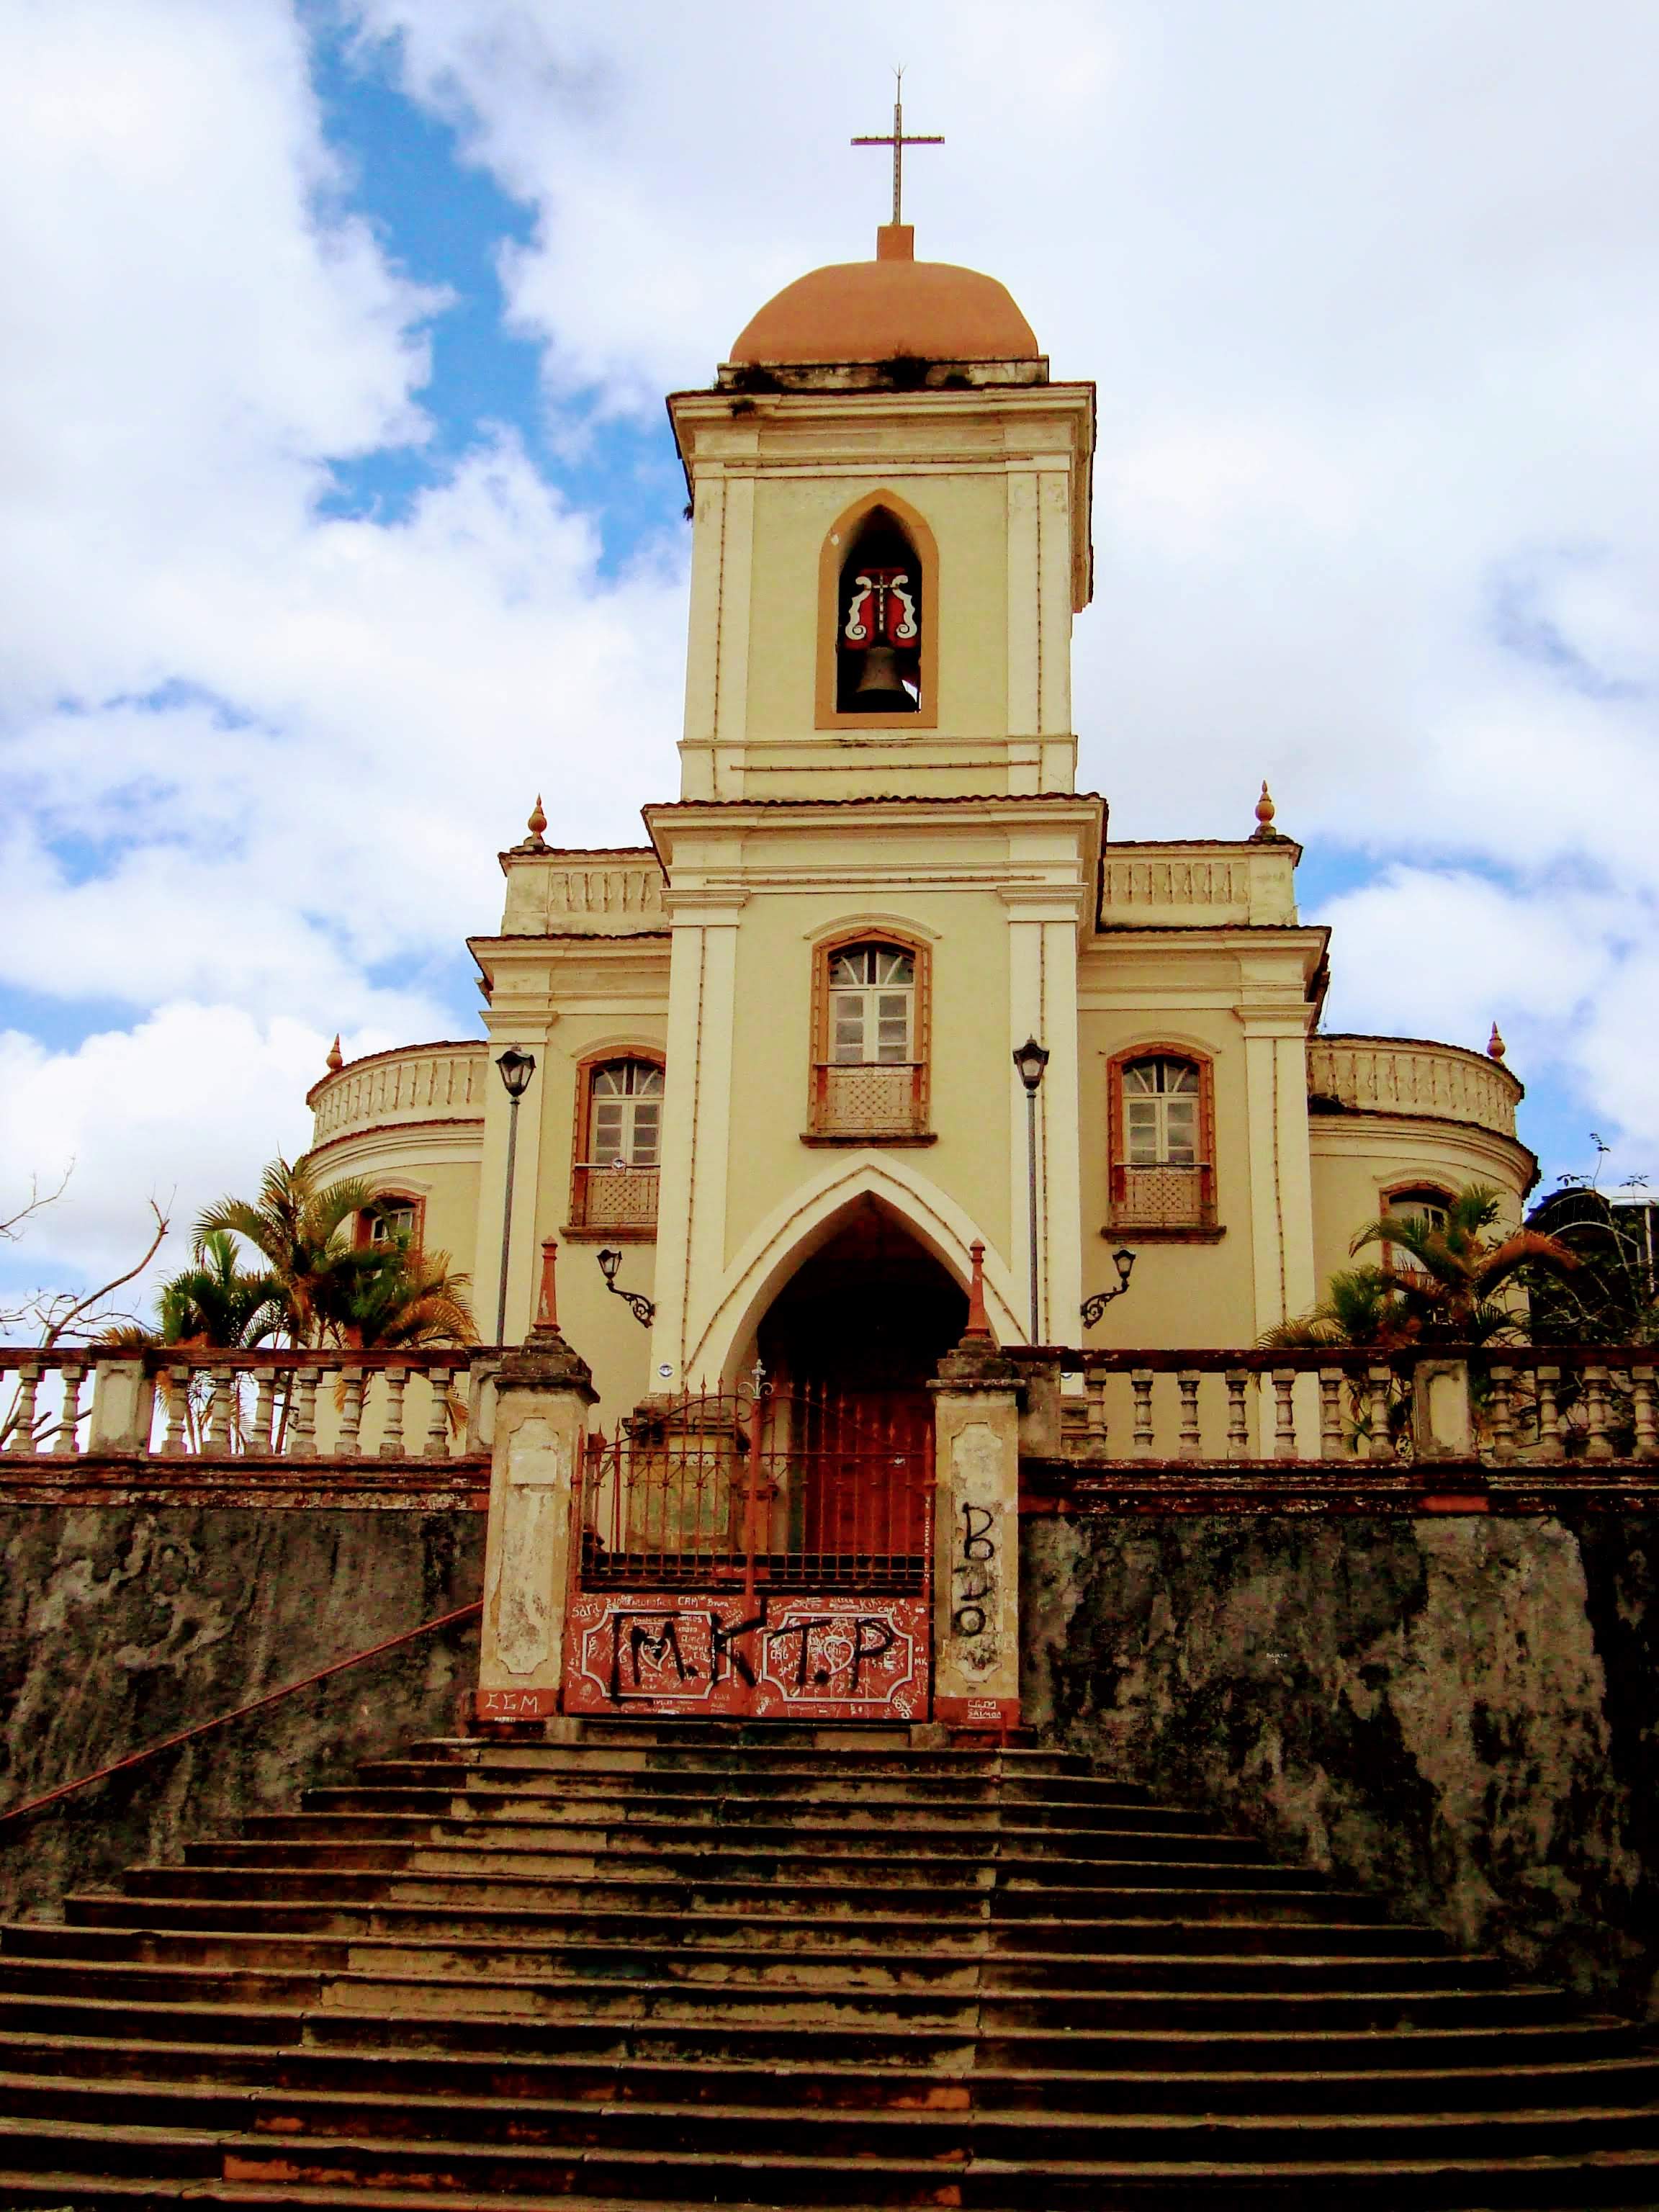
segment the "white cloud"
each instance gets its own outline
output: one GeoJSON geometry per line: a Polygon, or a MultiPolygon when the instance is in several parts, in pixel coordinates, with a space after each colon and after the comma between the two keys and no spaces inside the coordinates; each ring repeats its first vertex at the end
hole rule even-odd
{"type": "MultiPolygon", "coordinates": [[[[303,1094],[321,1073],[328,1038],[300,1023],[281,1018],[261,1024],[237,1006],[166,1005],[132,1030],[90,1036],[71,1052],[52,1053],[16,1030],[0,1032],[0,1217],[10,1216],[27,1194],[27,1162],[47,1189],[70,1170],[63,1198],[40,1212],[4,1261],[7,1281],[21,1286],[72,1276],[91,1282],[110,1279],[141,1257],[150,1235],[149,1199],[171,1218],[173,1231],[156,1264],[161,1272],[183,1265],[195,1213],[228,1190],[250,1191],[265,1157],[284,1147],[291,1158],[308,1139],[303,1094]]],[[[140,1308],[148,1301],[146,1285],[125,1294],[140,1308]]]]}
{"type": "MultiPolygon", "coordinates": [[[[1062,374],[1100,380],[1098,602],[1077,634],[1085,778],[1108,792],[1120,836],[1242,831],[1262,773],[1293,835],[1369,847],[1385,872],[1334,908],[1340,1017],[1480,1041],[1497,1012],[1521,1069],[1544,1058],[1642,1135],[1659,1136],[1641,995],[1659,975],[1653,679],[1659,668],[1659,154],[1648,108],[1659,27],[1639,0],[1566,20],[1553,0],[1413,0],[1370,12],[1298,0],[916,0],[906,19],[909,125],[949,138],[907,165],[921,252],[986,266],[1009,281],[1062,374]]],[[[93,1251],[115,1249],[117,1217],[190,1141],[243,1182],[292,1132],[314,1050],[278,1097],[287,1038],[448,1026],[417,989],[384,983],[495,918],[495,854],[541,787],[558,837],[635,837],[637,803],[672,789],[683,633],[682,538],[615,585],[599,581],[592,521],[560,502],[510,438],[478,449],[394,525],[321,516],[328,459],[424,439],[428,331],[443,301],[410,283],[342,202],[289,0],[17,0],[0,21],[0,246],[9,264],[1,428],[0,591],[6,605],[0,977],[50,996],[132,1005],[127,1121],[85,1123],[76,1189],[93,1251]],[[158,1035],[229,1007],[264,1077],[224,1118],[207,1082],[182,1093],[158,1035]]],[[[720,19],[637,0],[580,13],[541,0],[339,0],[416,97],[458,121],[470,154],[537,209],[536,238],[503,264],[516,324],[542,342],[562,437],[598,408],[655,416],[665,386],[702,381],[761,300],[809,265],[866,254],[884,203],[883,161],[844,142],[884,124],[885,85],[842,16],[732,0],[720,19]]],[[[13,1146],[75,1127],[84,1064],[13,1039],[0,1069],[33,1102],[13,1146]]]]}

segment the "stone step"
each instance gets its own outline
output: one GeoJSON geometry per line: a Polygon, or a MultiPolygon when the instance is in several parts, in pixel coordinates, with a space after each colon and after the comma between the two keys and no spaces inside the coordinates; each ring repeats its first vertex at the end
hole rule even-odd
{"type": "MultiPolygon", "coordinates": [[[[810,1777],[843,1775],[903,1778],[945,1775],[1092,1776],[1091,1762],[1081,1753],[1011,1748],[982,1751],[939,1748],[866,1750],[823,1748],[775,1743],[721,1744],[716,1729],[705,1723],[708,1741],[605,1748],[598,1763],[614,1769],[711,1774],[729,1771],[788,1773],[810,1777]]],[[[409,1744],[401,1755],[405,1760],[556,1770],[572,1767],[592,1771],[597,1765],[593,1749],[586,1745],[492,1740],[482,1737],[426,1739],[409,1744]]]]}
{"type": "Polygon", "coordinates": [[[550,1769],[483,1756],[470,1760],[394,1759],[359,1763],[353,1784],[329,1786],[377,1791],[388,1789],[497,1790],[575,1798],[603,1794],[633,1802],[701,1802],[724,1797],[803,1806],[826,1801],[943,1806],[1042,1802],[1205,1817],[1192,1808],[1156,1797],[1144,1786],[1109,1780],[1091,1774],[1006,1775],[994,1772],[862,1775],[850,1770],[819,1776],[732,1766],[723,1769],[619,1768],[607,1764],[550,1769]]]}
{"type": "MultiPolygon", "coordinates": [[[[1220,1919],[1271,1913],[1311,1922],[1338,1906],[1349,1918],[1384,1917],[1383,1902],[1316,1886],[1251,1889],[1202,1882],[1107,1882],[1083,1887],[1020,1881],[1017,1871],[994,1888],[977,1879],[968,1883],[849,1881],[804,1891],[812,1912],[850,1916],[892,1909],[943,1920],[1168,1917],[1176,1899],[1183,1915],[1220,1919]]],[[[763,1918],[797,1915],[803,1898],[767,1875],[745,1879],[709,1875],[701,1861],[690,1871],[618,1878],[610,1872],[564,1877],[470,1869],[465,1893],[471,1903],[580,1911],[592,1905],[690,1912],[708,1909],[736,1911],[763,1918]]],[[[276,1865],[241,1868],[161,1865],[128,1868],[122,1880],[131,1899],[195,1899],[309,1898],[322,1880],[313,1869],[276,1865]]],[[[331,1896],[350,1900],[444,1906],[459,1893],[453,1881],[392,1869],[355,1872],[329,1869],[325,1883],[331,1896]]]]}
{"type": "MultiPolygon", "coordinates": [[[[675,2061],[456,2051],[429,2055],[392,2044],[350,2049],[147,2041],[123,2037],[76,2039],[0,2032],[0,2073],[61,2081],[62,2072],[45,2072],[72,2050],[76,2080],[374,2094],[386,2097],[550,2097],[584,2104],[653,2101],[858,2112],[868,2106],[934,2112],[1025,2110],[1209,2112],[1458,2109],[1643,2100],[1655,2080],[1650,2054],[1600,2054],[1502,2066],[1446,2063],[1431,2069],[1373,2066],[1217,2070],[1201,2063],[1217,2047],[1212,2039],[1193,2039],[1193,2063],[1183,2070],[1148,2068],[1103,2072],[975,2069],[967,2075],[881,2066],[712,2063],[702,2056],[675,2061]]],[[[1523,2031],[1523,2041],[1551,2032],[1523,2031]]]]}
{"type": "Polygon", "coordinates": [[[1085,2075],[1121,2072],[1376,2070],[1503,2065],[1523,2056],[1534,2065],[1629,2056],[1632,2038],[1626,2023],[1574,2018],[1531,2024],[1524,2018],[1491,2025],[1348,2024],[1340,2029],[1306,2021],[1267,2029],[1234,2021],[1183,2027],[1005,2027],[981,2034],[889,2018],[878,2009],[855,2025],[774,2016],[761,2026],[728,2019],[677,2024],[667,2021],[556,2020],[515,2013],[386,2015],[319,2008],[307,2013],[247,2003],[150,2003],[107,1995],[31,1997],[0,1992],[0,2034],[55,2040],[71,2051],[82,2039],[238,2048],[270,2064],[295,2048],[337,2053],[397,2048],[431,2058],[473,2054],[515,2068],[551,2059],[701,2066],[763,2064],[793,2071],[849,2065],[959,2075],[971,2070],[1085,2075]]]}
{"type": "MultiPolygon", "coordinates": [[[[389,1817],[467,1814],[481,1817],[564,1818],[576,1823],[647,1825],[662,1821],[698,1825],[795,1825],[808,1820],[815,1828],[842,1826],[988,1830],[1058,1828],[1128,1834],[1165,1832],[1210,1835],[1226,1833],[1215,1820],[1182,1808],[1146,1803],[1087,1802],[1034,1796],[984,1797],[965,1802],[931,1796],[913,1798],[884,1791],[814,1796],[741,1790],[629,1794],[612,1789],[577,1790],[538,1777],[534,1785],[507,1786],[495,1780],[466,1780],[450,1784],[319,1787],[301,1793],[301,1812],[307,1815],[389,1817]]],[[[261,1821],[293,1814],[249,1816],[261,1821]]]]}
{"type": "MultiPolygon", "coordinates": [[[[343,1938],[234,1932],[90,1931],[64,1924],[36,1923],[0,1928],[0,1965],[23,1959],[70,1972],[90,1972],[104,1964],[325,1973],[389,1972],[438,1979],[501,1976],[631,1980],[653,1977],[699,1987],[763,1982],[806,1989],[828,1978],[867,1988],[947,1986],[954,1990],[1076,1990],[1080,1964],[1073,1950],[963,1953],[892,1942],[876,1948],[803,1942],[786,1950],[641,1945],[637,1940],[512,1942],[378,1934],[343,1938]]],[[[1487,1988],[1508,1982],[1501,1961],[1465,1956],[1288,1954],[1142,1951],[1091,1954],[1085,1966],[1089,1988],[1235,1990],[1282,1986],[1291,1991],[1363,1984],[1371,1990],[1487,1988]]]]}
{"type": "Polygon", "coordinates": [[[771,2157],[651,2148],[550,2148],[532,2144],[474,2145],[447,2139],[275,2139],[253,2134],[206,2136],[162,2127],[100,2130],[88,2124],[0,2121],[0,2169],[135,2178],[161,2171],[204,2181],[216,2160],[229,2183],[283,2191],[273,2202],[295,2202],[295,2189],[353,2190],[333,2201],[443,2203],[572,2200],[685,2208],[721,2203],[865,2207],[954,2203],[1006,2212],[1110,2204],[1125,2187],[1162,2192],[1164,2202],[1250,2203],[1251,2195],[1225,2194],[1246,2185],[1256,2203],[1316,2203],[1363,2190],[1371,2204],[1550,2203],[1537,2184],[1590,2184],[1590,2193],[1553,2200],[1577,2204],[1643,2202],[1631,2189],[1659,2185],[1659,2151],[1643,2146],[1597,2148],[1590,2115],[1575,2142],[1540,2156],[1413,2154],[1408,2141],[1387,2160],[1339,2155],[1285,2160],[1218,2158],[1206,2144],[1170,2145],[1164,2158],[1074,2160],[965,2156],[946,2162],[877,2153],[771,2157]]]}
{"type": "Polygon", "coordinates": [[[1136,1859],[1158,1856],[1249,1864],[1267,1863],[1267,1855],[1259,1842],[1194,1826],[1142,1828],[1032,1823],[1003,1815],[943,1826],[928,1821],[808,1825],[757,1818],[734,1821],[672,1818],[592,1820],[562,1811],[542,1814],[494,1807],[482,1816],[464,1801],[433,1812],[311,1812],[250,1814],[238,1838],[205,1838],[197,1850],[227,1842],[241,1850],[263,1840],[302,1843],[364,1840],[484,1840],[492,1847],[560,1848],[588,1851],[613,1850],[809,1850],[817,1855],[885,1856],[901,1841],[905,1855],[997,1856],[1011,1850],[1027,1856],[1136,1859]]]}
{"type": "Polygon", "coordinates": [[[1308,1875],[1264,1859],[1176,1852],[1148,1858],[1128,1848],[1088,1856],[1035,1850],[1024,1839],[981,1852],[884,1849],[878,1853],[822,1850],[814,1842],[708,1848],[706,1843],[647,1844],[641,1839],[538,1844],[470,1832],[442,1842],[234,1838],[201,1839],[185,1846],[184,1868],[233,1869],[244,1878],[262,1882],[270,1873],[328,1870],[478,1876],[512,1873],[549,1878],[677,1873],[685,1880],[747,1878],[805,1888],[868,1881],[872,1875],[924,1884],[1094,1887],[1124,1881],[1177,1889],[1224,1880],[1229,1887],[1269,1891],[1306,1887],[1308,1875]]]}
{"type": "MultiPolygon", "coordinates": [[[[481,1906],[455,1901],[443,1905],[347,1905],[316,1899],[278,1903],[264,1898],[172,1899],[83,1893],[65,1899],[65,1927],[120,1938],[216,1932],[286,1937],[396,1935],[479,1941],[632,1941],[657,1948],[789,1950],[801,1944],[848,1947],[927,1944],[937,1952],[962,1956],[1047,1951],[1079,1953],[1213,1950],[1219,1942],[1243,1954],[1444,1957],[1450,1948],[1437,1932],[1407,1923],[1338,1919],[1320,1922],[1261,1916],[1172,1919],[948,1918],[892,1912],[842,1917],[787,1908],[769,1916],[708,1909],[631,1911],[609,1905],[568,1912],[481,1906]]],[[[60,1941],[59,1923],[20,1923],[21,1948],[29,1948],[44,1927],[60,1941]]]]}
{"type": "Polygon", "coordinates": [[[1208,2155],[1228,2162],[1255,2158],[1284,2162],[1360,2155],[1388,2159],[1401,2147],[1416,2155],[1530,2157],[1659,2146],[1659,2103],[1613,2099],[1554,2109],[1517,2104],[1493,2112],[1443,2108],[1432,2097],[1417,2106],[1358,2112],[1309,2106],[1273,2112],[1060,2111],[939,2106],[835,2107],[643,2097],[618,2101],[530,2094],[485,2097],[329,2088],[271,2087],[253,2094],[228,2087],[0,2074],[0,2105],[7,2118],[112,2130],[160,2127],[191,2138],[210,2135],[236,2140],[240,2159],[251,2137],[289,2151],[319,2137],[401,2154],[410,2138],[441,2136],[477,2160],[500,2146],[737,2154],[779,2161],[868,2156],[927,2159],[945,2167],[987,2159],[1060,2162],[1182,2158],[1199,2136],[1208,2155]]]}
{"type": "Polygon", "coordinates": [[[1249,2021],[1250,2026],[1386,2026],[1406,2017],[1420,2023],[1493,2024],[1502,2016],[1543,2020],[1562,2017],[1569,2003],[1563,1991],[1448,1974],[1438,1961],[1437,1978],[1368,1973],[1362,1984],[1340,1963],[1328,1979],[1215,1975],[1089,1976],[1085,1987],[1063,1961],[1054,1982],[1033,1977],[1018,1962],[1006,1972],[988,1964],[906,1975],[831,1957],[812,1970],[785,1964],[773,1974],[673,1975],[655,1955],[624,1957],[611,1973],[572,1960],[559,1972],[551,1955],[534,1967],[521,1955],[488,1954],[468,1972],[459,1952],[378,1954],[365,1946],[365,1957],[342,1966],[241,1966],[0,1954],[0,1993],[26,1997],[74,1996],[94,1972],[103,1990],[136,2002],[231,2003],[293,2009],[317,2008],[363,2014],[516,2013],[570,2021],[648,2020],[659,2026],[791,2018],[829,2023],[866,2019],[878,1996],[885,2015],[904,2023],[993,2033],[1002,2027],[1041,2027],[1053,2032],[1155,2021],[1175,2026],[1249,2021]]]}

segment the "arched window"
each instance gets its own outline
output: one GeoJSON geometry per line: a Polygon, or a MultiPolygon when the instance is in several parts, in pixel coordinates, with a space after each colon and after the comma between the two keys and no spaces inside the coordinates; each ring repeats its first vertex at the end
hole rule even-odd
{"type": "Polygon", "coordinates": [[[1216,1226],[1212,1064],[1205,1055],[1162,1047],[1122,1053],[1109,1064],[1109,1184],[1112,1232],[1150,1236],[1213,1233],[1216,1226]]]}
{"type": "Polygon", "coordinates": [[[915,546],[896,517],[882,506],[866,514],[841,566],[836,604],[836,708],[841,714],[887,717],[915,714],[921,705],[924,577],[915,546]]]}
{"type": "MultiPolygon", "coordinates": [[[[1443,1231],[1447,1224],[1451,1194],[1442,1187],[1424,1183],[1396,1186],[1382,1193],[1383,1216],[1443,1231]]],[[[1381,1248],[1382,1264],[1403,1276],[1422,1274],[1407,1248],[1387,1242],[1381,1248]]]]}
{"type": "Polygon", "coordinates": [[[664,1070],[659,1061],[629,1056],[585,1064],[579,1087],[571,1225],[605,1231],[654,1232],[660,1152],[664,1070]]]}
{"type": "Polygon", "coordinates": [[[814,1064],[810,1134],[829,1141],[917,1140],[927,1133],[927,958],[921,947],[894,939],[870,938],[830,945],[818,953],[816,987],[814,1064]]]}
{"type": "Polygon", "coordinates": [[[1399,1188],[1384,1194],[1383,1210],[1386,1215],[1437,1230],[1444,1230],[1449,1216],[1449,1194],[1438,1187],[1425,1185],[1399,1188]]]}
{"type": "Polygon", "coordinates": [[[373,1204],[359,1216],[356,1241],[358,1244],[376,1247],[402,1243],[412,1252],[421,1249],[424,1224],[424,1200],[410,1194],[395,1191],[378,1194],[373,1204]]]}

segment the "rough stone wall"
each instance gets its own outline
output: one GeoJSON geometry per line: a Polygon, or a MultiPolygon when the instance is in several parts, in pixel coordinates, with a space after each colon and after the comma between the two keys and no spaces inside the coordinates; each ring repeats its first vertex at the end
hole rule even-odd
{"type": "Polygon", "coordinates": [[[1659,1519],[1608,1516],[1583,1522],[1477,1515],[1413,1519],[1205,1516],[1028,1519],[1022,1533],[1024,1712],[1046,1738],[1098,1756],[1118,1772],[1211,1806],[1315,1866],[1396,1898],[1403,1911],[1433,1921],[1463,1946],[1496,1946],[1528,1966],[1652,2010],[1659,1942],[1659,1519]]]}
{"type": "MultiPolygon", "coordinates": [[[[480,1593],[484,1517],[477,1513],[335,1509],[165,1507],[0,1509],[0,1803],[14,1804],[466,1603],[480,1593]]],[[[245,1812],[293,1807],[304,1784],[347,1779],[353,1764],[418,1734],[453,1732],[458,1698],[476,1677],[476,1624],[426,1637],[0,1831],[0,1911],[52,1912],[66,1890],[109,1884],[133,1860],[176,1858],[191,1837],[229,1831],[245,1812]]]]}

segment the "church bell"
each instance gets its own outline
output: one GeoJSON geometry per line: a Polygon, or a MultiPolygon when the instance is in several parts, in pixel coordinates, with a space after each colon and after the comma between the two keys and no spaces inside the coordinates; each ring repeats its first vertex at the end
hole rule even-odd
{"type": "Polygon", "coordinates": [[[916,702],[900,681],[897,651],[890,646],[875,644],[864,652],[854,696],[857,706],[902,711],[913,709],[916,702]]]}

